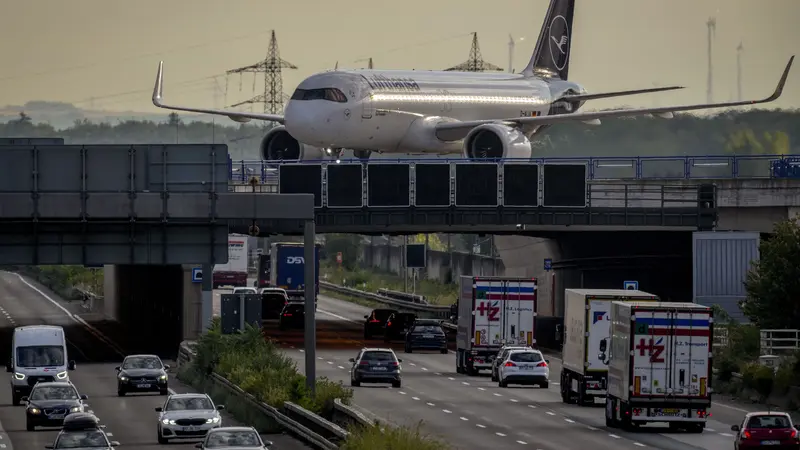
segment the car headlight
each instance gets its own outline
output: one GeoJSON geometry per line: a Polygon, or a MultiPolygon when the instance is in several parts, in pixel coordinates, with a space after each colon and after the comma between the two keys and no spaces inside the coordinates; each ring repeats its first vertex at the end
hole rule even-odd
{"type": "Polygon", "coordinates": [[[162,424],[167,425],[174,425],[176,424],[175,420],[166,419],[162,419],[162,424]]]}
{"type": "Polygon", "coordinates": [[[21,373],[14,372],[14,377],[18,380],[24,380],[26,376],[25,374],[21,373]]]}
{"type": "Polygon", "coordinates": [[[128,381],[128,377],[124,376],[120,376],[119,379],[121,381],[128,381]]]}
{"type": "Polygon", "coordinates": [[[37,415],[35,414],[40,414],[41,412],[42,411],[37,408],[29,408],[28,411],[32,414],[37,415]]]}
{"type": "Polygon", "coordinates": [[[159,376],[159,380],[166,381],[168,377],[166,374],[159,376]]]}
{"type": "Polygon", "coordinates": [[[81,412],[82,408],[83,407],[77,406],[70,408],[70,412],[81,412]]]}
{"type": "Polygon", "coordinates": [[[207,419],[207,423],[216,423],[220,422],[221,418],[219,417],[215,417],[207,419]]]}
{"type": "Polygon", "coordinates": [[[67,378],[68,374],[67,371],[62,371],[64,372],[60,372],[56,375],[58,379],[63,379],[67,378]]]}

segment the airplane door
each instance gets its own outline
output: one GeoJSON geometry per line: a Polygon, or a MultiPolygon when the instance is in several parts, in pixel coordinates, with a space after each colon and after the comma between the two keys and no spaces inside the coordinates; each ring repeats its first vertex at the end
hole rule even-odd
{"type": "Polygon", "coordinates": [[[374,109],[371,94],[368,94],[362,101],[362,120],[371,119],[374,113],[374,109]]]}

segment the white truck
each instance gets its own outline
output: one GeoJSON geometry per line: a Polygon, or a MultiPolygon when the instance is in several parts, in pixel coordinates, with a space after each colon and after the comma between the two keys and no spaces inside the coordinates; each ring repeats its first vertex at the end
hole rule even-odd
{"type": "Polygon", "coordinates": [[[536,341],[534,335],[536,314],[537,282],[535,278],[491,277],[483,277],[461,276],[460,281],[460,290],[458,309],[456,372],[475,375],[481,370],[491,370],[492,359],[503,345],[521,345],[534,346],[536,341]]]}
{"type": "Polygon", "coordinates": [[[611,342],[605,351],[609,353],[608,386],[605,411],[606,426],[625,428],[656,422],[667,422],[671,429],[683,429],[698,433],[704,430],[711,402],[713,315],[711,308],[691,303],[641,302],[613,302],[611,309],[611,342]]]}
{"type": "Polygon", "coordinates": [[[586,289],[566,289],[565,294],[565,314],[564,319],[565,333],[562,351],[562,367],[560,383],[561,398],[564,403],[576,403],[580,405],[593,404],[596,398],[604,398],[606,394],[608,366],[608,361],[600,355],[607,345],[610,335],[609,313],[612,301],[659,301],[659,296],[636,290],[586,289]]]}
{"type": "Polygon", "coordinates": [[[216,264],[213,269],[213,288],[229,285],[236,287],[244,287],[247,283],[248,267],[249,263],[248,252],[248,242],[249,236],[244,235],[230,234],[228,237],[228,249],[229,255],[228,262],[223,264],[216,264]]]}

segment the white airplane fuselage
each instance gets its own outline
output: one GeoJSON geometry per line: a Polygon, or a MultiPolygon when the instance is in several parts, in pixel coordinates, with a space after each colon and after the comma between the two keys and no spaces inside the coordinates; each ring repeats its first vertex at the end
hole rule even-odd
{"type": "MultiPolygon", "coordinates": [[[[550,112],[553,100],[568,90],[574,93],[586,92],[577,83],[559,80],[547,81],[540,78],[509,74],[435,71],[337,70],[314,75],[301,82],[285,109],[285,130],[302,144],[322,148],[343,148],[391,153],[458,153],[462,151],[463,139],[447,140],[438,139],[433,131],[436,124],[442,122],[545,116],[550,112]],[[328,95],[326,100],[321,90],[337,89],[341,94],[328,95]],[[310,100],[303,100],[305,92],[314,92],[310,100]]],[[[580,104],[567,105],[572,113],[580,104]]],[[[534,132],[534,128],[524,131],[528,134],[534,132]]]]}

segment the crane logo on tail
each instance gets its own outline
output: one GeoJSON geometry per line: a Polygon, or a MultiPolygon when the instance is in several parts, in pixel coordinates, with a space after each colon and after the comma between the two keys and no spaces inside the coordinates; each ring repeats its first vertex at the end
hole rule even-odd
{"type": "Polygon", "coordinates": [[[568,60],[569,46],[569,27],[565,18],[561,15],[556,15],[551,22],[549,29],[550,40],[549,45],[551,55],[554,66],[559,70],[563,70],[568,60]]]}

